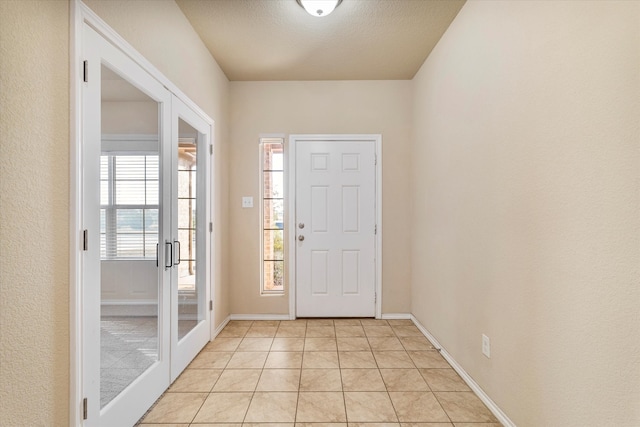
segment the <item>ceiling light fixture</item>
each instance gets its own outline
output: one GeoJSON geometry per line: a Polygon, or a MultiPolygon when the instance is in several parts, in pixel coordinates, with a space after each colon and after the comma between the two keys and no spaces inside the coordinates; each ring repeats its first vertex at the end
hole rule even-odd
{"type": "Polygon", "coordinates": [[[317,17],[323,17],[329,15],[343,0],[296,0],[298,4],[302,7],[311,15],[317,17]]]}

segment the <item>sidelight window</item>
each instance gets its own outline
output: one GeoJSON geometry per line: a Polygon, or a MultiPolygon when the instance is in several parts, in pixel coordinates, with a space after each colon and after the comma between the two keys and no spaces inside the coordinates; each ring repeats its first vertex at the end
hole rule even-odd
{"type": "Polygon", "coordinates": [[[262,138],[260,142],[261,170],[262,240],[262,293],[282,293],[284,289],[284,198],[284,140],[280,138],[262,138]]]}

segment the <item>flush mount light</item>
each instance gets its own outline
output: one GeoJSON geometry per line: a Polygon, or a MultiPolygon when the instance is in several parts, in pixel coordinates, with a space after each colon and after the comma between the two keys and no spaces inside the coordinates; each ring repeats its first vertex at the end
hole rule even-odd
{"type": "Polygon", "coordinates": [[[329,15],[343,0],[296,0],[298,4],[302,7],[311,15],[317,17],[323,17],[329,15]]]}

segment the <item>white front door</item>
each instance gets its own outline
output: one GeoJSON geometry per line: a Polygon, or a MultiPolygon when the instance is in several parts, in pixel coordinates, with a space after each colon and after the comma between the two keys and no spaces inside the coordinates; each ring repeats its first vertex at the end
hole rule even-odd
{"type": "Polygon", "coordinates": [[[375,316],[376,268],[376,145],[374,140],[300,140],[295,140],[295,204],[296,316],[301,317],[371,317],[375,316]]]}

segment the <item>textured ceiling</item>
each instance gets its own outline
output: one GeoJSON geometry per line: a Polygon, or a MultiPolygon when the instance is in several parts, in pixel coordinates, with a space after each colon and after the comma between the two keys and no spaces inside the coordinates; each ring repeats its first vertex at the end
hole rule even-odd
{"type": "Polygon", "coordinates": [[[293,0],[175,0],[230,80],[236,81],[291,80],[364,80],[411,79],[415,74],[463,5],[465,0],[344,0],[331,15],[321,18],[310,16],[293,0]]]}

